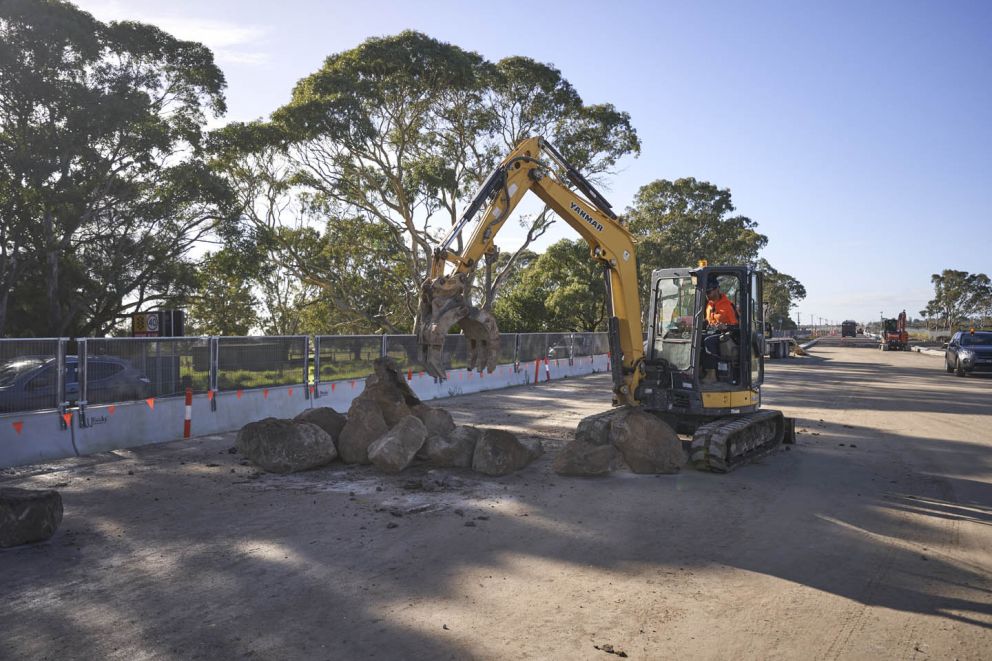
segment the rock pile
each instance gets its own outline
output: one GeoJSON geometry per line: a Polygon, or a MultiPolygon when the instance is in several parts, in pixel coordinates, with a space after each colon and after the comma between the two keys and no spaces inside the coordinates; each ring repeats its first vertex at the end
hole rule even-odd
{"type": "Polygon", "coordinates": [[[281,473],[301,471],[325,465],[339,457],[343,462],[353,464],[372,464],[386,473],[399,473],[417,461],[436,467],[460,467],[495,476],[504,475],[521,469],[543,453],[539,442],[524,440],[507,431],[455,425],[451,415],[443,409],[426,405],[411,390],[395,362],[389,357],[377,359],[362,393],[354,399],[345,416],[328,407],[311,409],[290,420],[267,419],[246,425],[237,436],[237,449],[251,461],[266,471],[281,473]]]}
{"type": "Polygon", "coordinates": [[[577,429],[575,439],[563,447],[552,464],[553,470],[562,475],[583,476],[601,475],[625,465],[634,473],[655,474],[676,473],[687,460],[680,439],[670,426],[655,416],[635,408],[622,407],[582,419],[577,429]]]}

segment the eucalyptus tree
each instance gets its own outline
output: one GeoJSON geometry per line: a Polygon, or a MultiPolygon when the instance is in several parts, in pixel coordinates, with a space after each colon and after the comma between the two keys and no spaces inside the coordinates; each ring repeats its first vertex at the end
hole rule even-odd
{"type": "Polygon", "coordinates": [[[200,44],[178,40],[153,26],[130,22],[103,23],[68,3],[55,0],[7,0],[0,5],[0,333],[83,334],[108,330],[128,311],[150,303],[176,299],[193,286],[194,274],[188,253],[193,244],[230,217],[230,194],[225,182],[207,168],[199,152],[207,112],[219,116],[224,110],[224,79],[209,50],[200,44]]]}
{"type": "MultiPolygon", "coordinates": [[[[328,56],[322,67],[296,84],[290,102],[273,113],[271,122],[229,126],[217,133],[218,163],[238,190],[246,217],[265,227],[283,246],[283,257],[292,271],[334,296],[334,306],[343,314],[366,318],[369,330],[407,328],[417,309],[419,288],[440,237],[460,218],[468,198],[518,139],[538,132],[556,143],[563,152],[580,159],[579,166],[594,174],[607,172],[621,156],[639,151],[639,143],[628,116],[608,105],[586,106],[556,68],[517,56],[492,64],[478,54],[410,30],[394,36],[369,39],[353,49],[328,56]],[[350,286],[349,277],[332,271],[342,265],[326,258],[327,251],[353,252],[352,266],[367,264],[350,286]],[[375,283],[380,302],[372,310],[362,284],[375,283]],[[356,229],[336,236],[334,226],[349,222],[356,229]],[[297,245],[301,231],[310,247],[297,245]]],[[[550,219],[546,212],[534,217],[522,250],[543,233],[550,219]]],[[[488,302],[505,275],[497,274],[489,279],[488,302]]],[[[515,252],[501,263],[512,270],[515,252]]]]}

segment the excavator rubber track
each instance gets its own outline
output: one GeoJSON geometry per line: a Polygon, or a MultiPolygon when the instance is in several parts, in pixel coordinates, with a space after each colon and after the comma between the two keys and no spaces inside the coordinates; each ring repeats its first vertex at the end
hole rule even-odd
{"type": "Polygon", "coordinates": [[[786,435],[786,421],[781,411],[763,410],[751,414],[722,418],[706,423],[696,429],[690,447],[690,459],[696,469],[721,473],[730,472],[738,467],[774,452],[782,443],[786,435]]]}

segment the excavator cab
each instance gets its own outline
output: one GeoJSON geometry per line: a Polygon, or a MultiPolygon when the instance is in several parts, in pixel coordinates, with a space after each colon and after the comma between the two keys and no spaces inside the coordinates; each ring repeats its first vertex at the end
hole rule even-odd
{"type": "Polygon", "coordinates": [[[748,266],[706,266],[698,268],[661,269],[653,272],[643,373],[636,397],[645,409],[680,416],[684,423],[711,417],[756,411],[760,405],[760,385],[763,380],[764,329],[761,273],[748,266]],[[738,323],[716,328],[707,323],[707,286],[717,283],[735,311],[738,323]]]}

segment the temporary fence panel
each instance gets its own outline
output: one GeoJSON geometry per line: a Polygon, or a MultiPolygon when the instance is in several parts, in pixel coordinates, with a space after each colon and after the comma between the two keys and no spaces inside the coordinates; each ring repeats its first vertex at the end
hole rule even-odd
{"type": "Polygon", "coordinates": [[[572,341],[572,351],[573,359],[577,357],[584,357],[601,355],[605,355],[609,353],[609,342],[607,333],[600,333],[584,333],[574,334],[572,341]]]}
{"type": "Polygon", "coordinates": [[[309,356],[309,336],[257,336],[253,337],[217,337],[217,377],[216,390],[221,391],[233,391],[269,388],[280,386],[301,385],[309,382],[308,366],[309,356]]]}
{"type": "Polygon", "coordinates": [[[179,338],[89,338],[79,341],[81,357],[84,357],[83,382],[84,400],[88,406],[144,400],[152,398],[183,397],[188,389],[195,393],[206,393],[210,388],[210,343],[208,337],[183,337],[179,338]]]}
{"type": "Polygon", "coordinates": [[[314,367],[315,381],[319,383],[340,380],[364,379],[372,370],[374,360],[382,356],[383,336],[352,335],[354,336],[316,336],[314,342],[314,367]]]}
{"type": "Polygon", "coordinates": [[[548,346],[546,333],[519,333],[518,338],[517,362],[524,364],[538,360],[543,360],[547,356],[548,346]]]}
{"type": "Polygon", "coordinates": [[[413,372],[418,373],[424,371],[419,355],[419,342],[417,337],[413,335],[385,335],[385,354],[396,362],[401,371],[408,373],[413,372]]]}
{"type": "Polygon", "coordinates": [[[8,413],[44,409],[57,409],[65,400],[65,383],[71,383],[70,391],[77,388],[75,361],[67,363],[65,353],[66,340],[62,338],[42,339],[0,339],[0,413],[8,413]]]}

